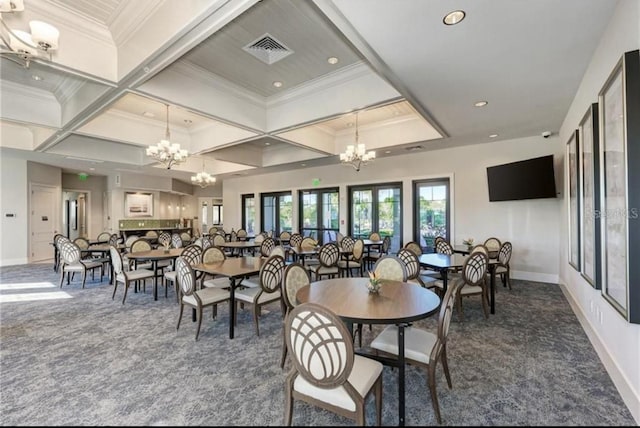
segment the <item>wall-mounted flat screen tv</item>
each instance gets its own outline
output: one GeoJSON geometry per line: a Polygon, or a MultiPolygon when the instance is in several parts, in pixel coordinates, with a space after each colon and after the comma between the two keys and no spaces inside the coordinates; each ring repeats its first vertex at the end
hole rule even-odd
{"type": "Polygon", "coordinates": [[[502,201],[547,198],[554,198],[557,196],[555,183],[553,155],[550,155],[506,164],[487,167],[488,190],[489,194],[489,202],[502,201]]]}

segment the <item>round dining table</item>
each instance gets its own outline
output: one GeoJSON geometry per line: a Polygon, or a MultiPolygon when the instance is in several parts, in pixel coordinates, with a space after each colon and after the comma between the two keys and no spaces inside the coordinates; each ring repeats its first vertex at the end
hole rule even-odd
{"type": "Polygon", "coordinates": [[[396,281],[382,280],[382,285],[378,293],[369,293],[367,286],[369,279],[361,277],[349,277],[328,279],[314,282],[298,290],[296,297],[298,303],[312,302],[327,308],[336,314],[346,323],[349,330],[353,332],[353,324],[379,324],[396,325],[398,333],[398,359],[380,358],[373,354],[357,351],[365,356],[377,359],[386,364],[398,367],[399,425],[404,425],[405,419],[405,375],[404,330],[410,323],[426,318],[437,312],[441,301],[437,294],[416,284],[396,281]]]}
{"type": "Polygon", "coordinates": [[[152,261],[152,268],[154,272],[154,300],[157,300],[158,276],[159,278],[158,267],[158,261],[163,260],[174,260],[182,254],[184,248],[175,248],[169,249],[159,248],[154,250],[127,253],[127,257],[132,260],[141,261],[152,261]]]}

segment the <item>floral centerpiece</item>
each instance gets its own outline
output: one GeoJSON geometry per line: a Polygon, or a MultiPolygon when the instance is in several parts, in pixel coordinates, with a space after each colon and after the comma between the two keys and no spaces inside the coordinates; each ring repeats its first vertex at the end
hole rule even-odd
{"type": "Polygon", "coordinates": [[[375,272],[368,271],[369,276],[369,280],[367,284],[367,288],[370,294],[371,293],[378,293],[380,289],[382,284],[380,279],[375,272]]]}
{"type": "Polygon", "coordinates": [[[468,238],[463,240],[463,244],[464,244],[470,247],[473,246],[474,240],[473,238],[468,238]]]}
{"type": "Polygon", "coordinates": [[[164,251],[165,253],[169,253],[170,245],[171,245],[170,241],[166,240],[168,241],[165,241],[163,245],[164,247],[164,251]]]}

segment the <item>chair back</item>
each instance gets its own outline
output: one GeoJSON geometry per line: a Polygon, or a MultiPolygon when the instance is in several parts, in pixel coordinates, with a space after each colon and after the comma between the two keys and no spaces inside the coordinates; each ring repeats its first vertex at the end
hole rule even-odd
{"type": "Polygon", "coordinates": [[[123,274],[123,263],[121,254],[115,246],[111,245],[109,250],[110,254],[111,263],[115,276],[123,274]]]}
{"type": "Polygon", "coordinates": [[[158,241],[162,246],[166,246],[171,244],[171,240],[172,238],[170,233],[165,231],[162,231],[158,237],[158,241]]]}
{"type": "Polygon", "coordinates": [[[153,230],[150,230],[145,233],[145,237],[153,239],[154,238],[158,238],[159,236],[157,231],[153,230]]]}
{"type": "Polygon", "coordinates": [[[434,243],[434,247],[439,241],[443,240],[447,241],[446,240],[445,238],[441,236],[437,236],[436,238],[435,236],[434,243]]]}
{"type": "Polygon", "coordinates": [[[286,255],[285,251],[283,246],[279,245],[276,245],[271,251],[269,255],[269,256],[278,255],[284,258],[286,255]]]}
{"type": "Polygon", "coordinates": [[[254,242],[256,243],[260,243],[260,244],[265,240],[266,236],[262,233],[261,233],[256,236],[255,235],[254,242]]]}
{"type": "Polygon", "coordinates": [[[390,249],[391,243],[391,238],[390,236],[386,236],[383,238],[383,242],[380,250],[382,254],[388,254],[390,249]]]}
{"type": "Polygon", "coordinates": [[[81,254],[80,247],[76,243],[69,241],[62,241],[60,251],[61,259],[63,263],[67,265],[76,264],[80,262],[81,254]]]}
{"type": "Polygon", "coordinates": [[[57,233],[54,236],[53,241],[54,245],[56,245],[57,246],[60,239],[63,238],[67,239],[64,235],[57,233]]]}
{"type": "Polygon", "coordinates": [[[340,245],[343,250],[348,251],[352,251],[355,243],[355,239],[353,237],[349,236],[345,236],[341,241],[339,245],[340,245]]]}
{"type": "Polygon", "coordinates": [[[210,228],[209,227],[208,233],[211,235],[213,235],[217,233],[218,232],[218,228],[214,226],[210,228]]]}
{"type": "Polygon", "coordinates": [[[490,252],[497,252],[500,250],[501,246],[501,242],[498,238],[494,237],[489,237],[491,238],[486,239],[484,243],[484,244],[490,252]]]}
{"type": "Polygon", "coordinates": [[[317,245],[317,241],[313,238],[309,237],[304,237],[306,238],[303,238],[300,245],[303,250],[310,250],[314,249],[317,245]]]}
{"type": "Polygon", "coordinates": [[[448,287],[444,297],[443,297],[440,308],[437,331],[437,338],[431,352],[429,364],[436,364],[444,347],[445,346],[449,330],[454,305],[460,290],[463,285],[462,281],[453,281],[448,287]]]}
{"type": "Polygon", "coordinates": [[[218,246],[223,245],[226,241],[224,236],[219,234],[215,234],[214,236],[213,234],[213,244],[214,246],[218,246]]]}
{"type": "Polygon", "coordinates": [[[263,239],[265,240],[261,243],[260,252],[263,257],[269,257],[270,254],[273,249],[276,245],[276,243],[274,239],[269,237],[270,238],[263,239]]]}
{"type": "Polygon", "coordinates": [[[259,274],[261,290],[266,293],[272,293],[278,291],[281,286],[284,269],[286,265],[284,258],[278,255],[274,255],[269,257],[266,262],[262,266],[259,274]]]}
{"type": "Polygon", "coordinates": [[[296,298],[296,295],[299,289],[311,283],[309,271],[299,262],[295,262],[285,267],[283,278],[283,292],[282,294],[283,300],[288,311],[298,305],[296,298]]]}
{"type": "Polygon", "coordinates": [[[337,266],[339,259],[340,253],[338,245],[334,243],[325,243],[320,249],[318,253],[318,259],[321,265],[327,267],[332,267],[337,266]]]}
{"type": "Polygon", "coordinates": [[[221,248],[215,246],[211,246],[204,250],[201,257],[203,263],[218,263],[223,261],[226,259],[226,255],[221,248]]]}
{"type": "Polygon", "coordinates": [[[297,247],[301,245],[303,238],[303,236],[301,234],[297,233],[292,233],[289,240],[290,247],[297,247]]]}
{"type": "Polygon", "coordinates": [[[336,243],[339,245],[341,245],[343,238],[344,240],[344,235],[340,232],[338,231],[336,234],[336,243]]]}
{"type": "Polygon", "coordinates": [[[139,239],[140,239],[140,237],[135,235],[130,235],[132,236],[127,237],[125,243],[125,247],[130,250],[132,246],[133,243],[139,239]]]}
{"type": "Polygon", "coordinates": [[[179,288],[182,296],[188,296],[193,294],[199,302],[198,296],[194,293],[196,289],[196,280],[195,273],[192,267],[189,263],[184,257],[181,256],[176,259],[175,267],[176,271],[176,277],[179,288]]]}
{"type": "Polygon", "coordinates": [[[194,244],[197,245],[202,248],[203,246],[203,238],[201,237],[199,237],[195,239],[194,244]]]}
{"type": "Polygon", "coordinates": [[[312,385],[325,389],[337,387],[346,383],[353,368],[354,360],[354,351],[351,336],[343,321],[328,309],[313,303],[303,303],[293,308],[286,317],[285,324],[285,338],[287,347],[296,372],[312,385]]]}
{"type": "Polygon", "coordinates": [[[382,279],[405,282],[407,279],[407,273],[403,262],[398,257],[390,255],[385,255],[377,260],[374,266],[374,272],[377,278],[382,279]]]}
{"type": "Polygon", "coordinates": [[[406,271],[407,280],[415,279],[419,277],[420,271],[420,265],[418,256],[412,251],[406,248],[403,248],[398,251],[397,256],[403,263],[406,271]]]}
{"type": "Polygon", "coordinates": [[[192,266],[196,264],[200,263],[202,255],[202,248],[196,244],[192,244],[184,248],[183,252],[181,253],[181,257],[185,258],[192,266]]]}
{"type": "Polygon", "coordinates": [[[111,236],[112,235],[108,232],[101,232],[97,237],[97,241],[100,242],[108,242],[111,236]]]}
{"type": "Polygon", "coordinates": [[[377,232],[372,232],[369,236],[369,238],[368,239],[372,241],[380,241],[381,239],[381,237],[379,233],[377,232]]]}
{"type": "Polygon", "coordinates": [[[411,241],[406,244],[405,244],[404,248],[413,252],[418,257],[423,254],[421,246],[418,243],[414,241],[411,241]]]}
{"type": "Polygon", "coordinates": [[[201,237],[202,241],[202,245],[203,251],[213,246],[213,242],[211,236],[203,236],[201,237]]]}
{"type": "Polygon", "coordinates": [[[282,240],[290,240],[291,236],[291,233],[288,231],[283,231],[282,233],[281,231],[279,238],[282,240]]]}
{"type": "Polygon", "coordinates": [[[180,235],[181,238],[183,242],[183,244],[191,242],[191,238],[192,239],[190,234],[186,232],[182,232],[180,235]]]}
{"type": "Polygon", "coordinates": [[[451,245],[446,241],[444,240],[440,240],[436,245],[435,247],[436,253],[448,255],[452,255],[453,253],[453,249],[451,245]]]}
{"type": "Polygon", "coordinates": [[[489,256],[489,251],[486,246],[482,244],[478,244],[471,249],[470,254],[472,254],[476,252],[480,252],[484,253],[488,258],[489,256]]]}
{"type": "Polygon", "coordinates": [[[230,234],[230,242],[234,242],[238,241],[238,237],[237,232],[232,229],[231,233],[230,234]]]}
{"type": "Polygon", "coordinates": [[[117,246],[119,238],[117,234],[113,233],[115,234],[111,234],[108,240],[108,244],[111,246],[117,246]]]}
{"type": "Polygon", "coordinates": [[[80,237],[77,238],[72,241],[82,250],[87,250],[89,247],[90,246],[88,240],[84,238],[80,237]]]}
{"type": "Polygon", "coordinates": [[[364,254],[364,241],[361,239],[359,239],[355,241],[353,245],[352,250],[353,261],[360,262],[364,254]]]}
{"type": "Polygon", "coordinates": [[[131,245],[131,247],[130,252],[134,253],[135,252],[149,251],[152,249],[151,245],[147,239],[143,238],[137,238],[131,245]]]}
{"type": "Polygon", "coordinates": [[[236,235],[238,239],[246,239],[247,235],[247,234],[246,230],[241,228],[236,231],[236,235]]]}
{"type": "Polygon", "coordinates": [[[473,286],[482,284],[486,276],[488,265],[488,256],[482,252],[478,251],[469,255],[465,260],[462,269],[462,276],[465,283],[473,286]]]}
{"type": "Polygon", "coordinates": [[[501,265],[506,266],[509,264],[512,253],[512,245],[509,241],[505,241],[502,245],[498,254],[498,261],[501,265]]]}
{"type": "Polygon", "coordinates": [[[182,248],[183,246],[183,241],[179,233],[173,233],[171,236],[171,244],[173,247],[174,248],[182,248]]]}

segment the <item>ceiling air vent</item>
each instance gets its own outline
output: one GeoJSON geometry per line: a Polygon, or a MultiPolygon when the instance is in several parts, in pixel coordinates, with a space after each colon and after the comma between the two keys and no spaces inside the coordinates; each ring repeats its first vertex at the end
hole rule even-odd
{"type": "Polygon", "coordinates": [[[414,146],[406,147],[405,150],[409,151],[413,151],[422,150],[423,148],[423,146],[419,145],[414,146]]]}
{"type": "Polygon", "coordinates": [[[289,48],[266,32],[265,34],[244,47],[243,49],[263,62],[270,65],[280,60],[293,53],[289,48]]]}

